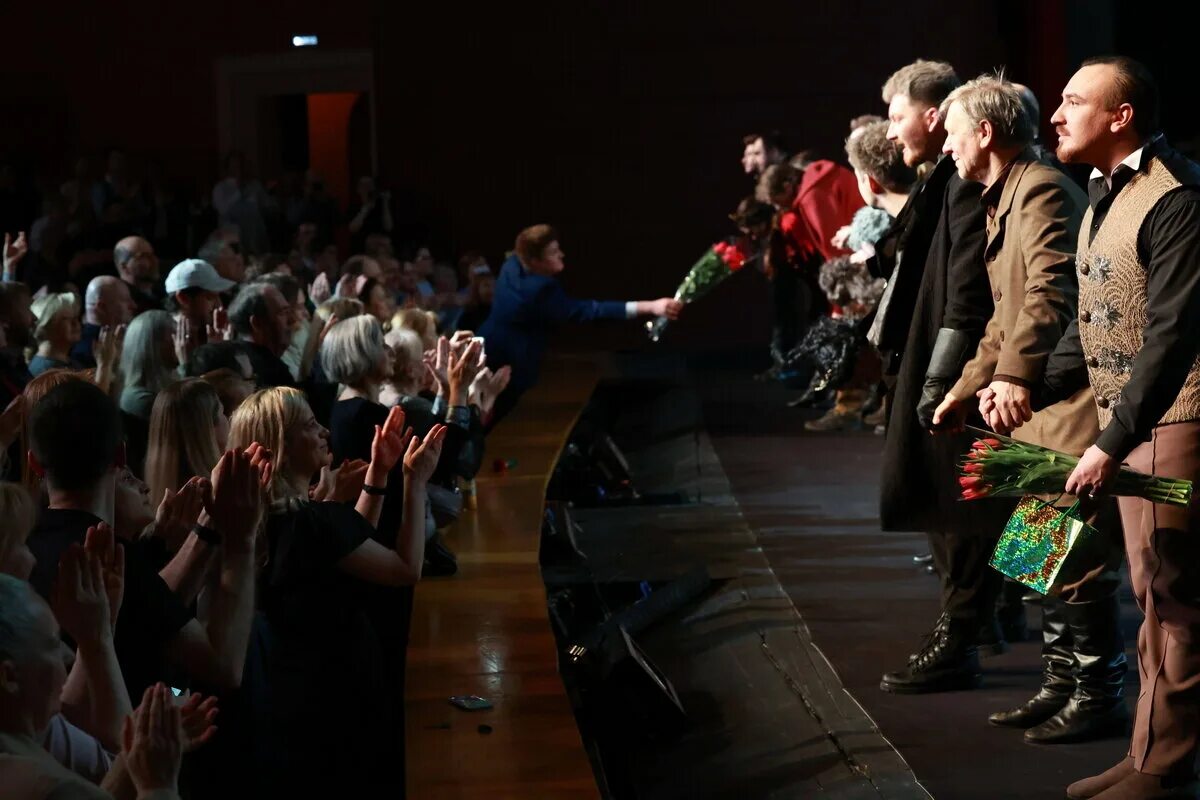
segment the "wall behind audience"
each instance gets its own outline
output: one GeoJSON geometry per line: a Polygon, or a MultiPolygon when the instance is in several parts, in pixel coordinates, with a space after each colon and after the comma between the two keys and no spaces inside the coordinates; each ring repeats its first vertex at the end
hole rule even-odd
{"type": "MultiPolygon", "coordinates": [[[[686,6],[636,3],[462,4],[347,0],[334,6],[314,0],[254,3],[221,1],[189,6],[129,0],[80,15],[26,3],[6,11],[5,125],[0,126],[0,155],[18,155],[22,168],[50,175],[65,172],[76,155],[120,144],[137,157],[161,162],[170,176],[195,176],[206,192],[218,166],[213,62],[221,56],[286,52],[294,33],[318,33],[322,49],[374,47],[377,70],[377,130],[383,181],[394,189],[408,233],[430,238],[442,256],[477,246],[497,261],[521,226],[548,220],[561,227],[569,264],[564,280],[576,293],[619,298],[667,295],[702,249],[730,230],[725,216],[752,185],[739,171],[740,136],[749,129],[780,127],[798,144],[839,160],[848,119],[864,112],[884,113],[879,87],[888,72],[917,56],[948,59],[966,76],[1006,63],[1044,93],[1065,67],[1047,53],[1065,25],[1057,4],[1030,0],[960,4],[951,16],[935,1],[822,3],[764,0],[751,4],[703,2],[686,6]]],[[[769,318],[762,278],[746,273],[699,306],[676,328],[671,342],[707,347],[764,340],[769,318]]],[[[634,326],[607,326],[589,338],[619,347],[643,341],[634,326]]]]}
{"type": "MultiPolygon", "coordinates": [[[[687,6],[625,2],[559,4],[552,14],[520,13],[505,3],[462,19],[463,9],[450,4],[381,4],[375,42],[382,171],[395,186],[405,187],[409,214],[432,223],[434,240],[505,249],[522,226],[548,220],[560,228],[568,266],[563,280],[578,294],[622,298],[667,296],[704,248],[731,230],[726,216],[753,185],[740,171],[741,135],[757,128],[778,127],[791,135],[796,145],[844,161],[842,145],[849,119],[862,113],[885,113],[879,90],[889,72],[918,56],[950,60],[967,76],[1001,65],[1005,58],[993,3],[960,4],[953,18],[936,14],[946,4],[925,0],[888,4],[875,2],[807,3],[767,0],[750,4],[704,2],[687,6]],[[413,29],[402,48],[386,46],[413,29]]],[[[759,275],[740,275],[678,324],[670,340],[706,347],[765,340],[769,316],[765,284],[759,275]]],[[[620,346],[645,340],[631,325],[581,333],[586,340],[620,346]]]]}

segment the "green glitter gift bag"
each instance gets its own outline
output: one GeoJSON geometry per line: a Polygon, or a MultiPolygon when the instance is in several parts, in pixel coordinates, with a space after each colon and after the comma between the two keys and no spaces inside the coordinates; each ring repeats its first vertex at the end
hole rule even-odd
{"type": "Polygon", "coordinates": [[[1056,508],[1054,504],[1035,496],[1026,496],[1020,501],[1005,527],[990,562],[993,567],[1005,575],[1045,595],[1056,594],[1063,586],[1081,579],[1085,570],[1072,568],[1074,563],[1091,563],[1079,555],[1093,545],[1095,529],[1080,518],[1078,501],[1067,510],[1056,508]]]}

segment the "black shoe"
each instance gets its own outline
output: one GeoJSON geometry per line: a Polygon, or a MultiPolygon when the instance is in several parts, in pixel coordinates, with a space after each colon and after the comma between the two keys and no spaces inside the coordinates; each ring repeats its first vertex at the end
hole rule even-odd
{"type": "Polygon", "coordinates": [[[1075,669],[1075,685],[1073,694],[1063,709],[1045,722],[1024,732],[1025,741],[1032,744],[1074,743],[1124,735],[1129,731],[1130,717],[1124,701],[1124,683],[1127,667],[1124,645],[1119,626],[1119,602],[1115,595],[1095,602],[1062,604],[1070,631],[1075,669]]]}
{"type": "Polygon", "coordinates": [[[454,575],[457,571],[457,561],[455,556],[436,536],[426,543],[424,564],[421,577],[442,577],[454,575]]]}
{"type": "Polygon", "coordinates": [[[991,714],[988,719],[990,724],[998,726],[1026,729],[1039,725],[1059,713],[1067,704],[1075,687],[1074,673],[1074,657],[1072,652],[1070,633],[1061,602],[1047,599],[1043,616],[1043,639],[1042,656],[1044,667],[1042,684],[1036,695],[1017,708],[991,714]]]}
{"type": "Polygon", "coordinates": [[[926,645],[909,663],[905,669],[885,674],[880,683],[881,690],[901,694],[920,694],[977,688],[981,680],[977,651],[971,635],[973,624],[946,618],[938,624],[930,635],[926,645]]]}
{"type": "Polygon", "coordinates": [[[932,563],[932,553],[922,553],[924,554],[919,554],[912,557],[913,562],[920,565],[928,565],[932,563]]]}

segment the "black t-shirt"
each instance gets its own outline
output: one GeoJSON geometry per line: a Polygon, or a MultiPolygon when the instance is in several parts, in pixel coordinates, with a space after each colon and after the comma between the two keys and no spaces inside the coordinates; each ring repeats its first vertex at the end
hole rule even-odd
{"type": "MultiPolygon", "coordinates": [[[[124,540],[125,562],[124,597],[118,618],[114,641],[117,656],[131,698],[140,698],[146,687],[158,681],[173,681],[172,685],[178,686],[180,681],[168,670],[166,646],[194,616],[157,573],[144,545],[124,540]]],[[[37,561],[29,581],[48,602],[57,574],[60,557],[72,543],[83,543],[88,528],[100,524],[100,519],[85,511],[70,509],[45,509],[29,538],[28,545],[37,561]]]]}
{"type": "Polygon", "coordinates": [[[365,781],[378,770],[390,769],[388,743],[395,734],[390,711],[395,681],[387,666],[377,633],[368,616],[363,584],[342,572],[336,564],[372,536],[372,527],[351,507],[333,503],[304,503],[299,509],[269,517],[266,530],[269,555],[259,580],[259,602],[270,630],[271,643],[266,675],[271,691],[268,734],[284,757],[285,773],[278,777],[281,787],[291,791],[312,780],[322,780],[308,769],[316,759],[321,765],[320,774],[342,780],[365,781]],[[317,732],[353,731],[353,735],[313,735],[317,732]]]}

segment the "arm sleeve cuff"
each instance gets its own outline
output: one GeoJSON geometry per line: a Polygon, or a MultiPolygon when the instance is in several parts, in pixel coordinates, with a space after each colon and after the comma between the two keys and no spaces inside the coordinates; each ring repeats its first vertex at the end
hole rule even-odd
{"type": "Polygon", "coordinates": [[[1114,418],[1110,423],[1100,434],[1096,442],[1097,447],[1118,461],[1122,461],[1138,443],[1133,435],[1129,434],[1119,422],[1114,418]]]}
{"type": "Polygon", "coordinates": [[[633,319],[637,317],[637,301],[627,301],[625,304],[625,315],[627,319],[633,319]]]}
{"type": "Polygon", "coordinates": [[[1031,382],[1023,378],[1010,375],[1000,374],[994,374],[992,381],[1001,381],[1028,388],[1032,388],[1031,382]]]}

